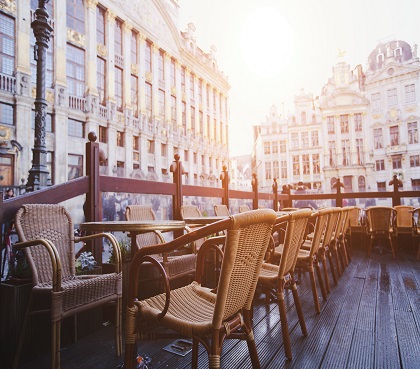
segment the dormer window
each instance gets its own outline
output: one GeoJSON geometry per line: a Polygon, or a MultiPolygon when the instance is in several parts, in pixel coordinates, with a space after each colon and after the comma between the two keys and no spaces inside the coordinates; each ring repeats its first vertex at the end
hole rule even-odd
{"type": "Polygon", "coordinates": [[[395,49],[394,52],[394,56],[397,60],[401,60],[402,54],[402,49],[403,48],[399,47],[395,49]]]}
{"type": "Polygon", "coordinates": [[[376,59],[378,64],[382,64],[384,61],[384,55],[385,54],[381,53],[377,55],[376,59]]]}

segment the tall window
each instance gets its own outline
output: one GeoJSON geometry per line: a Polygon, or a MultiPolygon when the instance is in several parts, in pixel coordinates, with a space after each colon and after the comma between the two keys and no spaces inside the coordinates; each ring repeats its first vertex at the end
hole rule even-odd
{"type": "Polygon", "coordinates": [[[280,143],[280,153],[286,153],[286,142],[285,140],[281,140],[280,143]]]}
{"type": "Polygon", "coordinates": [[[159,89],[158,94],[158,100],[159,112],[159,116],[162,122],[164,121],[165,117],[165,93],[163,90],[159,89]]]}
{"type": "Polygon", "coordinates": [[[264,142],[264,154],[270,154],[270,142],[264,142]]]}
{"type": "Polygon", "coordinates": [[[84,136],[84,124],[82,121],[78,121],[70,118],[68,118],[68,134],[69,136],[83,138],[84,136]]]}
{"type": "Polygon", "coordinates": [[[419,167],[420,165],[420,155],[414,155],[410,156],[410,167],[419,167]]]}
{"type": "Polygon", "coordinates": [[[203,137],[204,126],[203,117],[203,112],[201,111],[199,111],[199,131],[200,137],[203,137]]]}
{"type": "Polygon", "coordinates": [[[299,156],[297,155],[293,156],[292,156],[293,174],[295,176],[300,175],[300,169],[299,156]]]}
{"type": "Polygon", "coordinates": [[[306,175],[310,174],[310,165],[309,154],[306,154],[302,155],[302,164],[303,174],[306,175]]]}
{"type": "Polygon", "coordinates": [[[200,78],[198,81],[198,90],[199,100],[199,104],[202,104],[203,100],[202,102],[203,99],[201,98],[203,97],[202,94],[202,81],[200,78]]]}
{"type": "Polygon", "coordinates": [[[329,134],[333,134],[335,132],[334,125],[334,116],[327,116],[327,126],[328,132],[329,134]]]}
{"type": "Polygon", "coordinates": [[[5,104],[0,102],[0,124],[14,125],[13,114],[13,106],[11,105],[5,104]]]}
{"type": "Polygon", "coordinates": [[[121,20],[117,19],[115,20],[114,33],[114,50],[116,55],[122,56],[123,54],[123,42],[122,37],[123,39],[123,33],[122,28],[123,24],[121,20]]]}
{"type": "Polygon", "coordinates": [[[313,170],[313,174],[320,174],[320,159],[319,154],[313,154],[312,157],[313,170]]]}
{"type": "Polygon", "coordinates": [[[73,96],[84,97],[85,89],[85,51],[69,44],[67,44],[67,55],[66,68],[67,78],[68,94],[73,96]]]}
{"type": "Polygon", "coordinates": [[[390,127],[390,142],[391,146],[394,146],[399,145],[399,127],[397,126],[394,126],[390,127]]]}
{"type": "Polygon", "coordinates": [[[14,19],[0,13],[0,73],[8,75],[13,75],[15,67],[15,38],[14,33],[15,23],[14,19]]]}
{"type": "Polygon", "coordinates": [[[319,140],[318,131],[312,131],[311,134],[311,145],[314,147],[319,146],[319,140]]]}
{"type": "Polygon", "coordinates": [[[385,169],[385,161],[383,160],[376,160],[375,165],[376,171],[384,171],[385,169]]]}
{"type": "Polygon", "coordinates": [[[152,46],[150,41],[146,40],[145,47],[145,71],[149,73],[153,72],[152,71],[152,46]]]}
{"type": "Polygon", "coordinates": [[[343,166],[347,166],[351,164],[350,161],[350,141],[348,140],[342,140],[342,156],[343,154],[342,162],[343,166]]]}
{"type": "Polygon", "coordinates": [[[387,91],[388,99],[388,106],[393,106],[397,105],[398,101],[397,96],[397,90],[398,89],[394,88],[387,91]]]}
{"type": "Polygon", "coordinates": [[[335,145],[335,141],[330,141],[328,142],[329,154],[329,164],[332,168],[333,167],[335,166],[336,150],[335,145]]]}
{"type": "Polygon", "coordinates": [[[380,93],[375,93],[371,95],[372,106],[372,110],[377,110],[381,109],[381,98],[380,93]]]}
{"type": "Polygon", "coordinates": [[[152,85],[148,83],[146,83],[145,86],[145,106],[148,117],[151,117],[152,115],[152,85]]]}
{"type": "Polygon", "coordinates": [[[193,107],[189,108],[191,109],[191,130],[194,135],[195,133],[195,108],[193,107]]]}
{"type": "Polygon", "coordinates": [[[207,115],[207,128],[206,135],[209,139],[210,138],[211,132],[211,120],[209,115],[207,115]]]}
{"type": "Polygon", "coordinates": [[[306,124],[306,112],[301,112],[301,124],[306,124]]]}
{"type": "Polygon", "coordinates": [[[187,126],[186,111],[186,103],[184,102],[182,102],[182,124],[183,134],[186,135],[187,126]]]}
{"type": "Polygon", "coordinates": [[[131,47],[130,53],[131,55],[131,64],[138,64],[138,51],[137,44],[138,34],[136,31],[132,30],[131,33],[131,43],[130,41],[131,47]]]}
{"type": "Polygon", "coordinates": [[[97,43],[104,45],[105,45],[105,29],[106,11],[105,9],[99,6],[95,9],[97,9],[96,14],[96,39],[97,43]]]}
{"type": "Polygon", "coordinates": [[[174,128],[176,127],[176,98],[175,96],[171,96],[171,121],[174,128]]]}
{"type": "Polygon", "coordinates": [[[355,115],[354,113],[354,117],[355,131],[358,132],[362,131],[362,114],[360,113],[356,113],[355,115]]]}
{"type": "MultiPolygon", "coordinates": [[[[279,153],[278,152],[278,142],[272,142],[272,152],[275,154],[279,153]]],[[[279,176],[275,177],[278,178],[278,177],[279,176]]]]}
{"type": "Polygon", "coordinates": [[[417,122],[410,122],[407,124],[408,130],[408,143],[411,144],[417,144],[418,142],[418,135],[417,122]]]}
{"type": "Polygon", "coordinates": [[[176,86],[176,61],[173,59],[171,59],[170,70],[171,86],[174,87],[176,86]]]}
{"type": "Polygon", "coordinates": [[[279,163],[278,161],[274,161],[273,164],[273,178],[279,178],[280,174],[279,169],[279,163]]]}
{"type": "Polygon", "coordinates": [[[293,132],[291,136],[292,136],[292,148],[298,148],[299,146],[298,134],[297,132],[293,132]]]}
{"type": "Polygon", "coordinates": [[[115,94],[116,104],[117,110],[122,112],[123,110],[123,71],[120,67],[115,67],[115,94]]]}
{"type": "Polygon", "coordinates": [[[348,119],[348,115],[340,115],[340,123],[341,133],[347,133],[349,132],[348,119]]]}
{"type": "Polygon", "coordinates": [[[124,147],[124,132],[120,131],[117,131],[117,146],[122,147],[124,147]]]}
{"type": "Polygon", "coordinates": [[[272,179],[271,162],[266,162],[265,165],[265,179],[267,180],[272,179]]]}
{"type": "Polygon", "coordinates": [[[364,164],[363,159],[363,140],[362,138],[358,138],[357,140],[356,138],[356,147],[357,159],[357,163],[358,165],[362,165],[364,164]]]}
{"type": "Polygon", "coordinates": [[[410,84],[405,86],[405,101],[406,103],[410,103],[415,102],[416,97],[415,94],[415,86],[414,84],[410,84]]]}
{"type": "Polygon", "coordinates": [[[154,154],[155,152],[155,142],[152,140],[147,140],[147,150],[148,154],[154,154]]]}
{"type": "Polygon", "coordinates": [[[401,155],[394,155],[396,156],[392,156],[392,165],[394,170],[403,168],[402,167],[402,159],[401,155]]]}
{"type": "Polygon", "coordinates": [[[286,179],[287,177],[287,161],[281,161],[281,177],[282,179],[286,179]]]}
{"type": "Polygon", "coordinates": [[[208,84],[206,84],[206,106],[209,107],[210,95],[210,89],[208,84]]]}
{"type": "Polygon", "coordinates": [[[158,78],[160,82],[163,82],[165,80],[164,67],[164,52],[163,50],[159,50],[158,59],[158,78]]]}
{"type": "Polygon", "coordinates": [[[108,142],[107,137],[107,127],[101,126],[99,126],[99,142],[106,143],[108,142]]]}
{"type": "Polygon", "coordinates": [[[305,148],[309,147],[309,133],[305,131],[306,132],[301,132],[302,147],[305,148]]]}
{"type": "Polygon", "coordinates": [[[186,75],[186,70],[184,66],[182,66],[181,69],[181,89],[182,93],[183,93],[187,92],[185,91],[186,75]]]}
{"type": "Polygon", "coordinates": [[[84,15],[85,13],[83,0],[66,0],[66,23],[67,27],[72,29],[76,31],[81,34],[85,33],[85,27],[84,15]]]}
{"type": "Polygon", "coordinates": [[[99,98],[99,103],[102,105],[106,105],[106,62],[103,58],[97,57],[97,86],[99,98]]]}
{"type": "Polygon", "coordinates": [[[68,180],[71,180],[82,176],[83,174],[83,157],[82,155],[78,155],[68,154],[68,180]]]}
{"type": "Polygon", "coordinates": [[[378,128],[374,129],[374,147],[375,149],[379,149],[383,148],[383,133],[382,128],[378,128]]]}
{"type": "Polygon", "coordinates": [[[194,74],[190,73],[190,98],[193,103],[194,101],[195,92],[194,79],[194,74]]]}
{"type": "Polygon", "coordinates": [[[136,117],[138,117],[138,77],[135,75],[131,75],[131,102],[133,111],[133,115],[136,117]]]}
{"type": "Polygon", "coordinates": [[[161,156],[163,157],[167,157],[167,144],[161,143],[161,156]]]}

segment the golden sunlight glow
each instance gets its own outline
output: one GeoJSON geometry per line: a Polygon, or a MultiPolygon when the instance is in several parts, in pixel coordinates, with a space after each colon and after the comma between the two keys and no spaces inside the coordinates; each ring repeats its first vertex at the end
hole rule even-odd
{"type": "Polygon", "coordinates": [[[293,51],[293,38],[291,29],[282,15],[276,9],[269,7],[261,7],[252,11],[245,20],[241,33],[240,45],[243,61],[252,72],[259,77],[265,78],[278,76],[289,63],[292,57],[293,51]]]}

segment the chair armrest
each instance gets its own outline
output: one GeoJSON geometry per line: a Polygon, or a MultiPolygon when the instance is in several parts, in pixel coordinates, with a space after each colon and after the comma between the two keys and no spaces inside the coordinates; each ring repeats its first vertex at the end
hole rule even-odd
{"type": "Polygon", "coordinates": [[[115,272],[119,274],[122,270],[122,260],[121,253],[120,249],[118,245],[118,242],[114,235],[110,233],[97,233],[93,234],[79,237],[74,237],[74,241],[77,242],[82,242],[99,238],[107,238],[108,240],[111,244],[112,245],[115,259],[115,272]]]}
{"type": "Polygon", "coordinates": [[[53,292],[57,292],[61,291],[61,281],[62,273],[61,260],[58,252],[54,244],[50,241],[46,239],[35,239],[33,240],[15,243],[13,246],[15,249],[20,250],[28,247],[37,246],[43,246],[49,254],[51,260],[51,264],[53,272],[52,274],[53,278],[53,292]]]}

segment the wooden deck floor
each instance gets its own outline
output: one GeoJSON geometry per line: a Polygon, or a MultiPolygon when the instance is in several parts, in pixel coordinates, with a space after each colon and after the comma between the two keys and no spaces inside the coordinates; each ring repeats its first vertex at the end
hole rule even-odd
{"type": "MultiPolygon", "coordinates": [[[[293,359],[289,361],[285,358],[282,341],[278,307],[273,303],[265,307],[264,296],[256,303],[254,317],[254,331],[261,367],[266,369],[295,368],[420,368],[420,261],[415,261],[414,251],[400,254],[398,260],[393,260],[389,253],[382,255],[373,253],[370,259],[366,258],[364,253],[355,250],[352,261],[343,274],[326,301],[321,301],[321,314],[315,314],[307,276],[303,276],[299,289],[308,331],[308,337],[302,337],[291,296],[287,296],[289,326],[292,341],[293,359]]],[[[114,356],[113,326],[110,325],[62,349],[61,362],[61,369],[115,369],[123,360],[114,356]]],[[[183,357],[162,350],[170,341],[142,342],[138,351],[151,357],[153,369],[164,368],[190,368],[191,354],[183,357]]],[[[222,362],[222,368],[252,368],[244,342],[225,341],[222,362]]],[[[51,358],[47,355],[19,365],[21,369],[49,368],[51,358]]],[[[207,355],[202,351],[199,358],[199,368],[207,368],[207,355]]]]}

